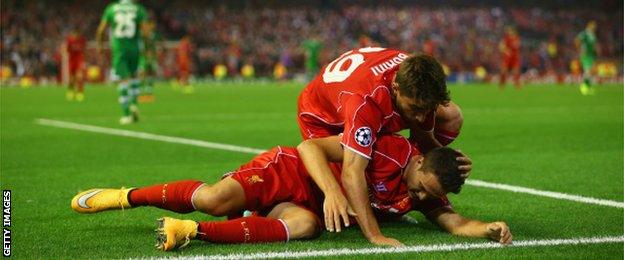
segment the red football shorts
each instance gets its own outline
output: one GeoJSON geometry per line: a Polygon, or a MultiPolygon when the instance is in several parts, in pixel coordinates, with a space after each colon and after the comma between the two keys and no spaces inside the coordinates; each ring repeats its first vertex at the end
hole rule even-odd
{"type": "Polygon", "coordinates": [[[84,67],[84,60],[82,59],[70,59],[69,62],[69,73],[72,75],[74,75],[78,73],[81,73],[84,67]]]}
{"type": "Polygon", "coordinates": [[[503,67],[507,69],[515,69],[520,68],[520,60],[519,55],[511,55],[513,56],[505,57],[503,60],[503,67]]]}
{"type": "Polygon", "coordinates": [[[267,152],[260,154],[248,163],[242,166],[231,174],[231,177],[241,185],[245,193],[246,203],[246,209],[252,211],[256,211],[265,216],[278,204],[284,202],[291,202],[310,211],[318,216],[322,216],[322,193],[313,183],[312,179],[305,170],[298,157],[298,154],[294,148],[288,148],[276,147],[267,152]]]}

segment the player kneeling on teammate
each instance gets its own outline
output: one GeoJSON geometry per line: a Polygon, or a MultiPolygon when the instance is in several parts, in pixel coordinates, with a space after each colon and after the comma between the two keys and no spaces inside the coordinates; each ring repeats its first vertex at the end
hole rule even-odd
{"type": "MultiPolygon", "coordinates": [[[[277,147],[258,156],[215,184],[210,185],[194,180],[181,181],[140,188],[122,189],[94,189],[79,193],[71,202],[72,208],[79,213],[92,213],[114,209],[124,209],[142,206],[152,206],[180,213],[199,211],[215,216],[228,216],[228,221],[205,221],[199,222],[169,218],[159,219],[157,248],[164,250],[170,250],[187,245],[192,238],[217,243],[250,243],[287,241],[293,239],[308,239],[317,237],[325,225],[320,219],[323,214],[323,194],[305,169],[297,148],[277,147]],[[242,217],[244,210],[254,211],[255,215],[242,217]]],[[[505,244],[511,243],[512,237],[507,225],[502,222],[486,223],[465,218],[454,211],[445,195],[449,192],[458,193],[464,181],[458,168],[457,152],[449,148],[438,148],[431,151],[424,157],[401,136],[386,136],[378,140],[378,144],[384,149],[392,148],[403,153],[402,160],[398,161],[385,155],[374,159],[389,161],[379,165],[373,164],[369,174],[374,175],[371,179],[381,180],[388,185],[397,186],[390,195],[387,189],[379,188],[371,189],[371,204],[380,217],[389,218],[399,217],[413,210],[418,210],[450,233],[458,235],[490,238],[505,244]]],[[[331,163],[334,173],[340,174],[339,164],[331,163]]],[[[339,147],[339,137],[333,137],[339,147]]],[[[343,158],[330,158],[339,162],[343,158]]],[[[376,182],[368,185],[375,186],[376,182]]]]}

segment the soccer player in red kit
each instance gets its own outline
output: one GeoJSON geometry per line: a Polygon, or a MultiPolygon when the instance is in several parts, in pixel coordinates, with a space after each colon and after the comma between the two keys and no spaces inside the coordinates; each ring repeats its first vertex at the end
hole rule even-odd
{"type": "Polygon", "coordinates": [[[192,93],[193,89],[189,82],[189,78],[191,71],[191,60],[192,62],[191,54],[193,47],[192,48],[191,36],[187,33],[180,41],[176,49],[177,54],[176,59],[178,67],[178,79],[184,93],[192,93]]]}
{"type": "Polygon", "coordinates": [[[68,89],[66,94],[66,98],[71,101],[75,98],[76,100],[80,102],[84,100],[84,84],[83,80],[84,76],[84,54],[86,47],[86,40],[80,33],[77,28],[73,27],[69,34],[65,39],[63,49],[65,53],[66,57],[68,57],[69,81],[68,89]]]}
{"type": "Polygon", "coordinates": [[[379,134],[397,132],[404,129],[410,129],[410,136],[425,152],[433,148],[448,144],[458,135],[463,120],[459,108],[451,102],[446,86],[445,75],[441,65],[431,56],[419,54],[411,56],[399,50],[376,47],[368,47],[348,51],[324,67],[314,80],[310,82],[300,95],[298,101],[298,122],[304,140],[343,134],[341,144],[345,145],[341,178],[349,203],[340,193],[335,197],[327,197],[330,210],[344,212],[350,203],[357,215],[358,223],[365,237],[376,245],[396,245],[398,241],[383,236],[370,209],[366,192],[364,172],[373,153],[374,144],[379,134]]]}
{"type": "MultiPolygon", "coordinates": [[[[158,245],[159,249],[168,250],[185,246],[192,238],[217,243],[247,243],[284,241],[317,237],[324,224],[318,220],[322,214],[321,203],[322,195],[306,170],[307,164],[302,161],[298,150],[306,154],[311,146],[298,148],[277,147],[256,157],[214,185],[207,185],[199,181],[188,180],[134,189],[93,189],[78,194],[72,201],[72,208],[79,213],[93,213],[105,210],[147,206],[153,206],[181,213],[188,213],[196,210],[215,216],[230,215],[230,220],[199,222],[169,218],[160,219],[158,245]],[[257,211],[256,215],[240,217],[242,210],[257,211]]],[[[413,210],[418,210],[449,232],[458,235],[490,238],[503,243],[511,243],[512,237],[506,224],[502,222],[486,223],[465,218],[455,212],[445,194],[449,192],[458,193],[464,181],[458,168],[456,151],[449,148],[438,148],[429,152],[424,158],[415,146],[402,136],[390,135],[380,137],[378,151],[373,155],[374,161],[367,173],[367,179],[373,206],[379,217],[393,219],[413,210]]],[[[315,146],[320,147],[327,155],[326,160],[339,161],[342,147],[337,136],[313,140],[315,146]]],[[[340,172],[340,163],[325,164],[337,178],[340,172]]]]}
{"type": "Polygon", "coordinates": [[[507,26],[505,34],[503,39],[499,45],[499,50],[502,55],[501,73],[499,85],[502,89],[506,82],[507,76],[510,71],[513,75],[514,84],[516,88],[520,88],[520,67],[521,63],[520,56],[520,49],[521,41],[519,36],[515,28],[511,26],[507,26]]]}

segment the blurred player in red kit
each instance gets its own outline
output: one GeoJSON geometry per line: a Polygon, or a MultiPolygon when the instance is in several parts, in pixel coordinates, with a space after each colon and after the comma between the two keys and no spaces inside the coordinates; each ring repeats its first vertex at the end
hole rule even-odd
{"type": "Polygon", "coordinates": [[[177,54],[176,59],[178,67],[178,79],[184,93],[188,93],[189,94],[193,92],[193,88],[189,83],[189,77],[191,73],[191,66],[192,58],[191,54],[193,49],[192,43],[192,39],[190,34],[186,34],[180,41],[176,49],[177,54]]]}
{"type": "Polygon", "coordinates": [[[68,59],[69,82],[66,97],[70,101],[75,99],[80,102],[84,100],[84,84],[83,80],[84,76],[84,54],[86,47],[86,40],[80,33],[76,27],[73,27],[68,35],[65,39],[62,50],[68,59]]]}
{"type": "Polygon", "coordinates": [[[514,84],[516,88],[520,88],[520,66],[521,62],[520,57],[520,49],[521,41],[519,36],[515,28],[511,26],[507,26],[505,34],[503,39],[499,45],[499,50],[502,55],[502,61],[500,81],[499,83],[501,88],[503,88],[506,82],[507,75],[511,71],[513,75],[514,84]]]}

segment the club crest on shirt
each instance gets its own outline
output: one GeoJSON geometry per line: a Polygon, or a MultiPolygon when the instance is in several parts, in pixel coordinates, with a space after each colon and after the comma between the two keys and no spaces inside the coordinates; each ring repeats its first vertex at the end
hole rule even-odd
{"type": "Polygon", "coordinates": [[[356,143],[363,147],[368,147],[372,142],[372,132],[370,128],[368,127],[361,127],[356,130],[356,132],[354,137],[356,142],[356,143]]]}
{"type": "Polygon", "coordinates": [[[263,182],[265,181],[259,176],[257,175],[253,175],[248,177],[247,176],[247,181],[249,184],[253,184],[263,182]]]}
{"type": "Polygon", "coordinates": [[[388,191],[387,188],[383,182],[380,182],[376,184],[375,183],[374,187],[377,192],[386,192],[388,191]]]}

